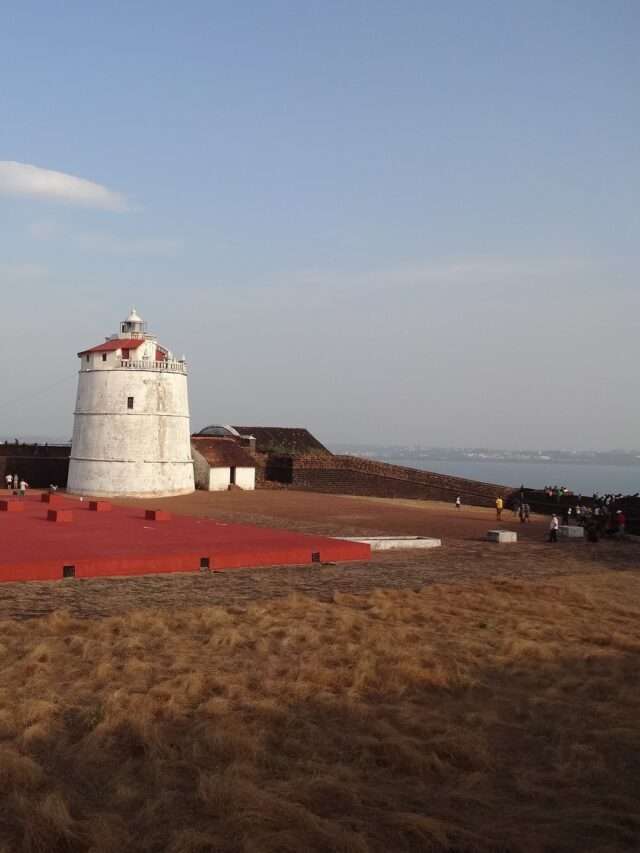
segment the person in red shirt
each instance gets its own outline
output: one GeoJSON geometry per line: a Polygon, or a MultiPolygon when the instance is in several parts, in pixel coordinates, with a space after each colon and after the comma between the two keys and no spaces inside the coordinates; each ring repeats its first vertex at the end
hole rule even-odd
{"type": "Polygon", "coordinates": [[[616,513],[617,532],[621,535],[624,535],[625,531],[625,527],[626,521],[624,514],[621,510],[617,510],[616,513]]]}

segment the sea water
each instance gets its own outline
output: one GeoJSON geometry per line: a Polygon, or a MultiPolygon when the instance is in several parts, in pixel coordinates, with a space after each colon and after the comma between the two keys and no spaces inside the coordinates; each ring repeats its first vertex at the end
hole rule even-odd
{"type": "Polygon", "coordinates": [[[453,461],[407,458],[380,458],[380,461],[486,482],[518,487],[523,483],[525,487],[539,489],[545,486],[565,486],[573,492],[585,495],[612,493],[633,494],[640,491],[640,465],[626,466],[580,463],[553,463],[504,461],[473,461],[469,460],[453,461]]]}

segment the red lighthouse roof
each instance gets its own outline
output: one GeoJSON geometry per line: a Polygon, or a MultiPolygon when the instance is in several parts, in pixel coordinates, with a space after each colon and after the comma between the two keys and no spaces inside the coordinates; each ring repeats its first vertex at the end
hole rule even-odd
{"type": "Polygon", "coordinates": [[[143,339],[111,339],[92,347],[79,352],[78,357],[89,353],[114,351],[120,349],[128,349],[132,350],[137,348],[146,341],[143,339]]]}

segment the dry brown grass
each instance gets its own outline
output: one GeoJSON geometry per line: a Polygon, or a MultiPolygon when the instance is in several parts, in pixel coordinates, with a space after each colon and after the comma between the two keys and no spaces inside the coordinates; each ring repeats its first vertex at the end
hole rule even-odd
{"type": "Polygon", "coordinates": [[[298,595],[236,607],[138,611],[104,619],[81,620],[61,611],[42,620],[0,622],[0,852],[59,853],[142,851],[162,853],[254,853],[436,851],[623,851],[640,847],[640,577],[631,573],[602,572],[541,582],[508,580],[428,587],[420,591],[380,590],[364,596],[337,593],[330,603],[298,595]]]}

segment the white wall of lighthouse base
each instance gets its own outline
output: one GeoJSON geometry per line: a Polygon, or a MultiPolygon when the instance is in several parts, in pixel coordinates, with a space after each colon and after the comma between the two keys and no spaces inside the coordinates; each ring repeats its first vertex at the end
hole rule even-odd
{"type": "Polygon", "coordinates": [[[72,494],[102,497],[118,495],[136,497],[152,496],[161,497],[192,493],[194,489],[193,463],[120,461],[94,461],[71,459],[66,491],[72,494]]]}

